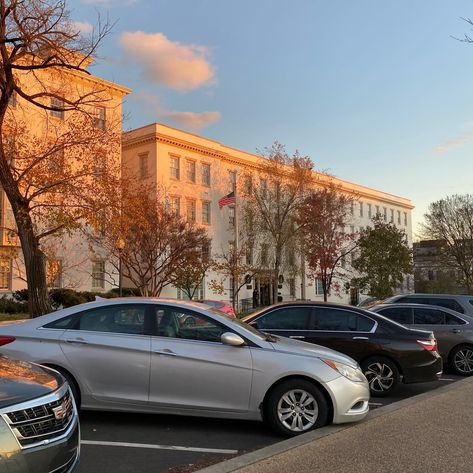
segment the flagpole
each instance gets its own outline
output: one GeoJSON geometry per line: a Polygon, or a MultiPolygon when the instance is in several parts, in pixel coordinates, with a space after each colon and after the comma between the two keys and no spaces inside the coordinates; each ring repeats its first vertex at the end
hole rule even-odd
{"type": "MultiPolygon", "coordinates": [[[[235,199],[235,220],[234,224],[235,236],[235,257],[236,255],[238,258],[239,252],[239,212],[237,194],[237,186],[236,181],[233,186],[233,190],[235,199]]],[[[234,276],[234,280],[233,289],[234,293],[233,297],[237,311],[238,311],[238,295],[235,291],[235,286],[239,283],[234,276]]]]}

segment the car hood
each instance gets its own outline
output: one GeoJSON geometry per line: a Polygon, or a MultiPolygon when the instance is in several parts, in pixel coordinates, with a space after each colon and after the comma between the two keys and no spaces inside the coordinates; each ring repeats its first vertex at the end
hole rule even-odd
{"type": "Polygon", "coordinates": [[[270,342],[275,351],[291,354],[293,355],[308,356],[316,358],[327,358],[354,366],[358,366],[357,362],[350,357],[346,355],[331,349],[318,345],[284,337],[277,337],[277,342],[270,342]]]}
{"type": "Polygon", "coordinates": [[[29,400],[49,394],[59,388],[65,382],[60,374],[52,370],[33,364],[24,361],[14,360],[0,355],[0,409],[14,404],[18,404],[29,400]]]}

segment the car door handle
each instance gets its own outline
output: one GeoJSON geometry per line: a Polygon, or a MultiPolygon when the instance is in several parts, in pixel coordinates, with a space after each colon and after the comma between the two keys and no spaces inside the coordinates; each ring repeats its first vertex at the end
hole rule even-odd
{"type": "Polygon", "coordinates": [[[291,336],[288,338],[295,339],[304,339],[307,337],[303,336],[291,336]]]}
{"type": "Polygon", "coordinates": [[[81,344],[85,345],[89,343],[85,340],[81,338],[69,338],[71,339],[66,339],[67,344],[68,343],[75,344],[81,344]]]}
{"type": "Polygon", "coordinates": [[[369,340],[369,338],[368,337],[360,336],[356,336],[352,338],[354,339],[352,340],[369,340]]]}
{"type": "Polygon", "coordinates": [[[456,333],[456,334],[461,332],[461,330],[457,329],[452,329],[451,331],[452,333],[456,333]]]}
{"type": "Polygon", "coordinates": [[[167,349],[163,349],[165,350],[154,350],[154,353],[160,355],[173,356],[177,356],[177,354],[167,349]]]}

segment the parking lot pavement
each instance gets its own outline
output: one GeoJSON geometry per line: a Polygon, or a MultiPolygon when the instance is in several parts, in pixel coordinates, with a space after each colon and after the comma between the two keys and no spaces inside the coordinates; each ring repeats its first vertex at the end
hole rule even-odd
{"type": "MultiPolygon", "coordinates": [[[[273,444],[283,439],[260,422],[256,422],[161,415],[96,412],[81,412],[81,436],[83,441],[80,467],[77,473],[158,473],[170,470],[174,473],[185,473],[196,470],[204,466],[273,444]]],[[[401,386],[394,397],[386,398],[372,398],[370,408],[374,409],[451,383],[461,378],[453,375],[445,374],[440,382],[408,385],[401,386]]]]}

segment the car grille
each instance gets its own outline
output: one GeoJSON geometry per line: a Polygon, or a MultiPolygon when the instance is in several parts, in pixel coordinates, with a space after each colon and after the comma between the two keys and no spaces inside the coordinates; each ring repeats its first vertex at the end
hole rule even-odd
{"type": "Polygon", "coordinates": [[[68,428],[73,420],[75,415],[73,403],[70,392],[66,391],[64,395],[56,400],[24,409],[5,413],[5,416],[9,425],[22,447],[32,446],[47,440],[51,441],[62,436],[68,428]]]}

